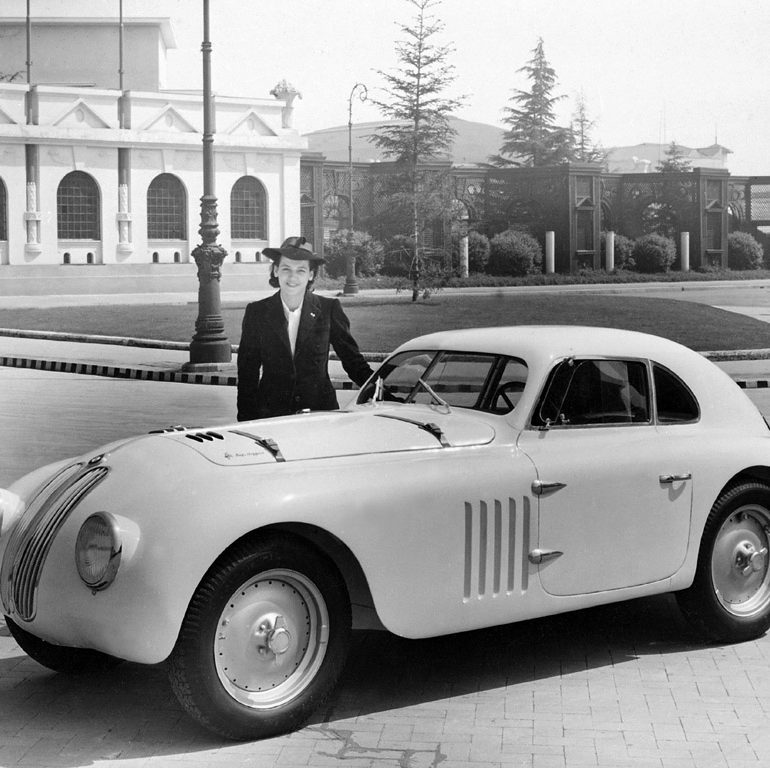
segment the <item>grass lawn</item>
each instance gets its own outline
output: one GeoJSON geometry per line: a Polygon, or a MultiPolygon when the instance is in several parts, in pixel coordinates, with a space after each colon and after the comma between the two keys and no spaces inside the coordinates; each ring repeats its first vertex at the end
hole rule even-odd
{"type": "MultiPolygon", "coordinates": [[[[532,324],[555,324],[604,326],[643,331],[667,337],[699,351],[770,348],[770,324],[703,304],[673,299],[594,294],[562,295],[555,293],[528,295],[505,293],[472,296],[440,293],[428,300],[412,303],[409,295],[388,293],[375,297],[347,297],[342,300],[355,336],[363,352],[389,351],[408,338],[433,331],[456,328],[532,324]]],[[[0,327],[147,338],[189,342],[194,332],[198,304],[181,305],[122,305],[0,310],[0,327]]],[[[231,343],[238,344],[244,304],[223,304],[222,311],[227,335],[231,343]]]]}

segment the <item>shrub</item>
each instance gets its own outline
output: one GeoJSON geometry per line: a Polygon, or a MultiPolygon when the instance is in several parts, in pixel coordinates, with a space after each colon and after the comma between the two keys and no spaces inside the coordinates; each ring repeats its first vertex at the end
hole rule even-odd
{"type": "Polygon", "coordinates": [[[737,270],[748,270],[759,269],[762,267],[764,254],[763,249],[759,242],[751,235],[745,232],[733,232],[728,235],[728,267],[737,270]]]}
{"type": "Polygon", "coordinates": [[[355,271],[357,276],[371,276],[379,273],[383,263],[384,248],[382,244],[366,233],[354,230],[342,229],[333,233],[324,247],[324,256],[326,260],[326,274],[332,278],[346,275],[347,267],[347,254],[352,249],[356,259],[355,271]]]}
{"type": "MultiPolygon", "coordinates": [[[[490,246],[489,239],[484,235],[476,231],[472,230],[468,232],[468,269],[469,273],[483,273],[486,269],[489,260],[490,250],[490,246]]],[[[453,266],[459,275],[460,269],[460,239],[457,235],[452,237],[452,260],[453,266]]]]}
{"type": "Polygon", "coordinates": [[[647,273],[668,272],[676,258],[676,248],[674,243],[671,239],[656,233],[651,233],[636,239],[632,252],[637,271],[647,273]]]}
{"type": "Polygon", "coordinates": [[[508,230],[494,236],[490,243],[490,252],[487,270],[490,274],[520,276],[541,272],[543,258],[542,249],[538,241],[528,233],[516,230],[508,230]]]}
{"type": "MultiPolygon", "coordinates": [[[[614,270],[631,270],[635,269],[635,262],[633,256],[634,241],[623,235],[615,233],[614,252],[614,270]]],[[[602,266],[606,265],[606,232],[601,232],[601,252],[602,266]]]]}

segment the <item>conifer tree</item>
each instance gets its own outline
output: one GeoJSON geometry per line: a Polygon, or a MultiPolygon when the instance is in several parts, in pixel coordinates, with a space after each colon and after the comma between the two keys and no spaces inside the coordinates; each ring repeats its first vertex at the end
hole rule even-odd
{"type": "Polygon", "coordinates": [[[574,160],[581,162],[590,162],[604,164],[606,160],[606,153],[599,144],[595,143],[592,135],[596,122],[590,119],[584,95],[581,90],[576,100],[575,112],[572,117],[571,130],[573,145],[572,154],[574,160]]]}
{"type": "Polygon", "coordinates": [[[682,148],[673,140],[665,152],[666,158],[657,165],[656,170],[665,173],[677,173],[686,172],[691,170],[691,163],[684,155],[682,148]]]}
{"type": "Polygon", "coordinates": [[[543,40],[539,38],[531,60],[516,72],[524,72],[531,83],[530,91],[516,89],[511,99],[512,105],[505,108],[506,115],[503,120],[508,129],[505,133],[499,154],[489,159],[492,163],[502,166],[538,167],[556,164],[571,158],[571,131],[555,124],[554,105],[565,96],[552,94],[557,82],[555,71],[550,65],[545,56],[543,40]]]}
{"type": "Polygon", "coordinates": [[[442,195],[443,179],[434,171],[430,172],[420,167],[427,160],[435,159],[449,152],[456,132],[449,123],[450,114],[462,104],[463,98],[450,98],[444,95],[455,79],[454,68],[447,60],[454,51],[453,46],[440,44],[434,41],[445,26],[430,13],[441,0],[406,0],[414,7],[415,15],[411,24],[398,24],[404,38],[395,45],[400,68],[390,72],[377,71],[385,81],[382,97],[371,99],[385,117],[394,122],[379,127],[370,139],[383,153],[386,158],[396,162],[399,172],[393,179],[400,191],[393,193],[394,202],[408,205],[414,247],[413,262],[416,266],[413,291],[418,291],[420,235],[425,223],[440,213],[445,202],[442,195]]]}

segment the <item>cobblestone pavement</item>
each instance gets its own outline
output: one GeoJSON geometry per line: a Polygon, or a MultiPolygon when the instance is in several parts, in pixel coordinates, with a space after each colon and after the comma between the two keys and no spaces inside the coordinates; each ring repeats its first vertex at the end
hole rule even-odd
{"type": "Polygon", "coordinates": [[[536,768],[759,768],[770,765],[770,638],[734,645],[704,645],[691,636],[671,596],[643,599],[504,627],[429,640],[407,641],[386,633],[359,632],[340,688],[312,722],[295,734],[249,743],[223,742],[200,730],[180,709],[167,684],[163,665],[144,667],[127,663],[110,672],[79,677],[51,674],[26,657],[5,632],[0,638],[0,766],[143,768],[147,766],[295,768],[302,766],[345,766],[349,768],[488,768],[514,765],[536,768]]]}

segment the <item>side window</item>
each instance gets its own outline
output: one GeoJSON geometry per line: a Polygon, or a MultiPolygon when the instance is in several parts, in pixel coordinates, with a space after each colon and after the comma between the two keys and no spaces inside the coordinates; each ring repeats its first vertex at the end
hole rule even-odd
{"type": "Polygon", "coordinates": [[[699,420],[699,406],[694,396],[687,386],[672,372],[660,365],[654,363],[653,371],[656,405],[658,421],[665,424],[687,423],[699,420]]]}
{"type": "Polygon", "coordinates": [[[605,360],[568,360],[559,364],[552,373],[533,419],[533,426],[572,426],[638,424],[650,422],[650,398],[646,364],[639,361],[605,360]]]}

